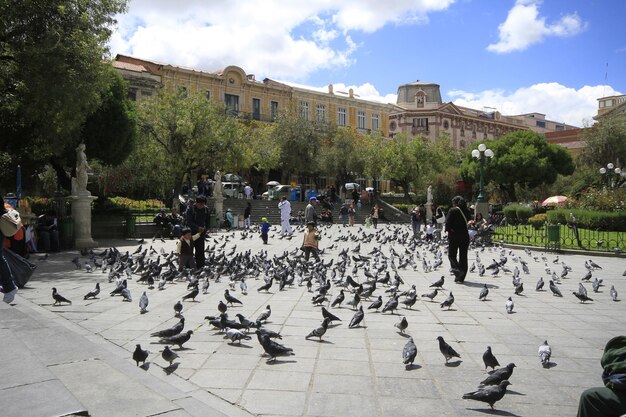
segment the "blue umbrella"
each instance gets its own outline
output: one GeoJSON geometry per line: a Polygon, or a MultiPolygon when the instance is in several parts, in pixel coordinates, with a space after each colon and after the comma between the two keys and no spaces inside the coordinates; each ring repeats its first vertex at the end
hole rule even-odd
{"type": "Polygon", "coordinates": [[[19,165],[17,166],[16,191],[16,196],[19,201],[22,197],[22,181],[21,166],[19,165]]]}

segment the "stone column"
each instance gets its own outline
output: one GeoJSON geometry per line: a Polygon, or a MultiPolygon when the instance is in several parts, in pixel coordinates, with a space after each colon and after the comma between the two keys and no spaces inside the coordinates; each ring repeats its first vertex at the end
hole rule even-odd
{"type": "Polygon", "coordinates": [[[90,195],[73,195],[68,197],[72,205],[72,215],[74,222],[75,249],[81,249],[97,247],[98,243],[91,238],[91,203],[98,198],[90,195]]]}

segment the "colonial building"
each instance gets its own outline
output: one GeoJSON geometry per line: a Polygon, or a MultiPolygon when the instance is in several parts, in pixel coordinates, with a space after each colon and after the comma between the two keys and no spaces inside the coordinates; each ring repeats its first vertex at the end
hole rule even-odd
{"type": "Polygon", "coordinates": [[[572,156],[575,156],[581,153],[587,145],[586,139],[582,136],[586,128],[576,128],[578,129],[573,129],[562,131],[549,132],[545,134],[546,140],[549,143],[561,146],[567,149],[572,156]]]}
{"type": "Polygon", "coordinates": [[[598,112],[594,119],[599,120],[605,117],[618,117],[622,119],[626,120],[626,95],[620,95],[616,96],[612,96],[604,97],[598,99],[599,106],[598,108],[598,112]]]}
{"type": "Polygon", "coordinates": [[[402,133],[410,137],[421,136],[427,139],[433,140],[445,133],[449,136],[453,145],[459,148],[467,147],[473,142],[491,139],[496,139],[512,131],[529,129],[541,134],[553,131],[562,131],[572,129],[576,127],[544,119],[545,115],[537,113],[509,116],[505,116],[497,111],[485,111],[468,108],[456,105],[450,102],[444,103],[441,98],[440,88],[438,84],[417,81],[403,85],[398,88],[398,94],[396,110],[389,117],[389,132],[391,136],[402,133]]]}

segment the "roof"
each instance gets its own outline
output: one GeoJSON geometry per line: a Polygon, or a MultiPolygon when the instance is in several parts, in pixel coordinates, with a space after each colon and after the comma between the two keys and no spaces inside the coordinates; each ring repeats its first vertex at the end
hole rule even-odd
{"type": "Polygon", "coordinates": [[[113,67],[115,68],[127,70],[135,72],[148,72],[146,68],[144,66],[127,62],[120,61],[114,60],[112,63],[113,67]]]}

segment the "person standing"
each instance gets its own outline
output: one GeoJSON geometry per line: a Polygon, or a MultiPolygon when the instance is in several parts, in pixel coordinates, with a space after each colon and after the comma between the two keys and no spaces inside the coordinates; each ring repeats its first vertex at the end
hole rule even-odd
{"type": "Polygon", "coordinates": [[[417,206],[410,212],[411,218],[411,223],[413,234],[414,237],[418,237],[420,233],[421,227],[419,212],[419,207],[417,206]]]}
{"type": "Polygon", "coordinates": [[[292,232],[289,220],[291,215],[291,205],[286,196],[283,196],[281,200],[278,204],[278,209],[280,210],[281,226],[281,235],[291,235],[292,232]]]}
{"type": "MultiPolygon", "coordinates": [[[[10,268],[4,256],[4,241],[5,237],[0,228],[0,285],[2,286],[1,290],[3,294],[3,301],[9,304],[13,302],[17,291],[17,287],[13,279],[13,276],[10,268]]],[[[5,207],[3,196],[0,196],[0,216],[4,215],[7,211],[5,207]]]]}
{"type": "Polygon", "coordinates": [[[229,229],[233,229],[237,227],[237,225],[235,225],[235,221],[234,216],[231,209],[229,207],[225,215],[226,228],[229,229]]]}
{"type": "Polygon", "coordinates": [[[251,203],[247,201],[247,205],[244,211],[244,228],[248,229],[251,225],[251,203]]]}
{"type": "Polygon", "coordinates": [[[346,227],[348,220],[348,206],[345,202],[341,207],[340,210],[340,214],[342,222],[342,226],[345,227],[346,227]]]}
{"type": "Polygon", "coordinates": [[[446,219],[445,228],[448,233],[448,240],[449,242],[448,253],[451,269],[455,276],[455,282],[464,283],[468,268],[467,253],[470,241],[467,225],[468,221],[469,213],[465,199],[460,196],[455,196],[452,200],[453,207],[449,209],[446,219]]]}
{"type": "Polygon", "coordinates": [[[317,221],[317,214],[316,210],[317,202],[317,198],[312,196],[309,200],[309,204],[306,206],[305,211],[304,220],[307,225],[312,221],[315,225],[317,221]]]}
{"type": "Polygon", "coordinates": [[[176,253],[179,258],[179,271],[183,271],[185,268],[196,269],[196,264],[194,258],[194,243],[201,235],[198,233],[192,236],[191,229],[187,228],[183,228],[181,232],[181,236],[177,243],[176,253]]]}
{"type": "Polygon", "coordinates": [[[319,233],[315,229],[315,222],[311,221],[307,223],[307,228],[304,233],[303,245],[305,256],[305,261],[308,261],[310,255],[313,254],[313,256],[319,263],[320,259],[318,252],[318,242],[320,238],[319,233]]]}
{"type": "Polygon", "coordinates": [[[350,204],[348,208],[348,214],[349,222],[349,226],[353,226],[354,225],[355,213],[355,208],[354,204],[350,204]]]}
{"type": "Polygon", "coordinates": [[[245,198],[249,200],[252,199],[253,191],[252,187],[248,184],[246,184],[244,188],[244,190],[245,198]]]}
{"type": "Polygon", "coordinates": [[[379,204],[375,204],[372,208],[371,213],[372,221],[375,229],[377,228],[378,220],[379,220],[380,212],[382,211],[378,205],[379,204]]]}
{"type": "Polygon", "coordinates": [[[198,238],[193,241],[195,262],[197,268],[203,268],[205,265],[205,243],[206,231],[209,225],[210,218],[208,209],[206,206],[207,199],[203,196],[197,196],[195,203],[188,208],[185,214],[186,223],[193,235],[200,234],[198,238]]]}
{"type": "Polygon", "coordinates": [[[264,217],[260,220],[262,221],[261,228],[261,236],[263,243],[264,244],[268,244],[268,234],[270,229],[270,225],[267,219],[267,218],[264,217]]]}

